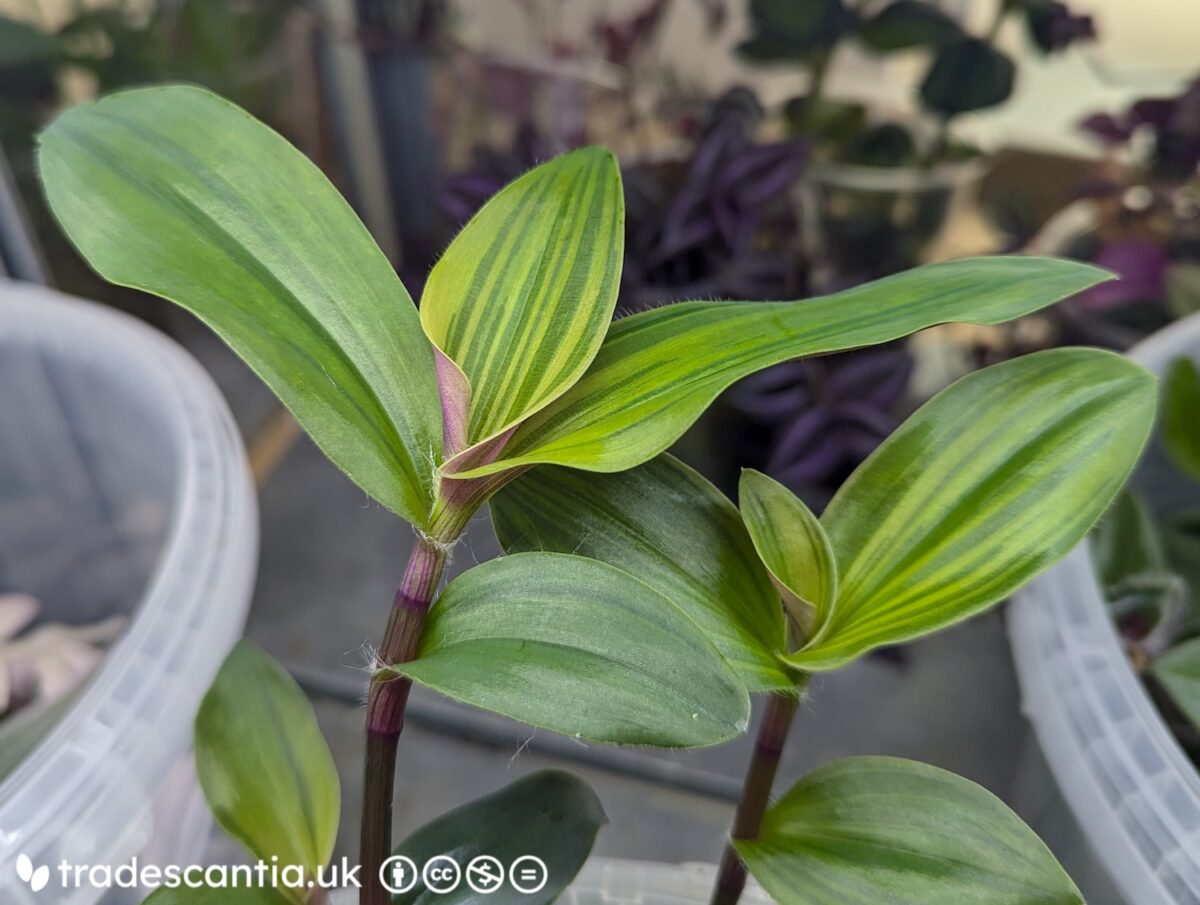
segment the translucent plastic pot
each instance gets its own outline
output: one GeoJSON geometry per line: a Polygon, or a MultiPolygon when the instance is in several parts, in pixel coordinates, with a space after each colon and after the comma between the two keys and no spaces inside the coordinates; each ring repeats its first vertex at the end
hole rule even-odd
{"type": "Polygon", "coordinates": [[[51,729],[0,784],[0,902],[11,905],[140,903],[142,891],[60,889],[55,864],[121,866],[136,856],[143,864],[188,864],[200,860],[212,825],[191,769],[191,724],[200,698],[244,625],[255,572],[258,533],[255,497],[239,435],[224,402],[206,373],[171,339],[127,316],[35,286],[0,282],[0,589],[31,593],[42,601],[45,620],[82,624],[122,612],[129,624],[83,689],[65,703],[51,729]],[[50,885],[35,895],[15,874],[18,854],[52,868],[50,885]]]}
{"type": "MultiPolygon", "coordinates": [[[[1075,827],[1052,845],[1065,860],[1079,865],[1077,880],[1100,876],[1093,889],[1082,889],[1094,905],[1113,901],[1114,887],[1128,905],[1194,905],[1200,904],[1200,774],[1176,741],[1131,665],[1113,624],[1085,542],[1062,562],[1028,585],[1010,611],[1010,634],[1026,712],[1060,791],[1075,819],[1075,827]]],[[[1200,362],[1200,316],[1194,316],[1159,332],[1135,348],[1130,356],[1160,374],[1172,360],[1184,354],[1200,362]]],[[[1161,449],[1150,448],[1135,478],[1135,485],[1160,512],[1197,502],[1166,467],[1161,449]]]]}
{"type": "Polygon", "coordinates": [[[888,168],[832,163],[814,163],[806,169],[799,186],[799,200],[807,257],[812,263],[814,281],[823,287],[848,279],[873,279],[910,268],[921,262],[927,249],[939,239],[952,208],[971,202],[990,166],[990,159],[981,157],[961,162],[940,164],[929,168],[905,167],[888,168]]]}

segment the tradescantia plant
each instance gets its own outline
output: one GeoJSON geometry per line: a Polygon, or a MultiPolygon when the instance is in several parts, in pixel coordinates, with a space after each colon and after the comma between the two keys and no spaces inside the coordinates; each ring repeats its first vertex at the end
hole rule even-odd
{"type": "MultiPolygon", "coordinates": [[[[769,810],[765,809],[783,735],[810,673],[837,668],[872,648],[925,635],[993,604],[1079,541],[1121,485],[1143,444],[1154,409],[1153,379],[1123,358],[1086,348],[1041,353],[966,378],[923,407],[861,466],[819,520],[778,483],[748,472],[739,509],[665,451],[731,382],[782,360],[886,342],[945,320],[995,324],[1039,309],[1105,279],[1088,265],[1033,258],[967,260],[923,268],[824,298],[784,303],[681,302],[610,323],[621,271],[623,223],[619,172],[610,154],[594,147],[562,156],[519,177],[472,218],[431,271],[418,309],[355,215],[315,168],[277,135],[222,99],[190,87],[130,91],[67,112],[42,135],[39,162],[49,202],[71,240],[103,277],[177,301],[207,322],[263,377],[333,462],[376,499],[413,524],[418,537],[390,612],[369,694],[360,877],[366,905],[389,902],[378,871],[389,855],[395,757],[411,682],[540,727],[600,742],[680,747],[716,744],[745,731],[751,692],[771,697],[717,896],[736,900],[747,865],[780,902],[1080,902],[1076,890],[1034,835],[985,791],[937,769],[882,758],[840,762],[808,776],[769,810]],[[466,571],[438,593],[445,560],[468,521],[489,498],[498,534],[511,554],[466,571]]],[[[338,780],[310,709],[288,674],[246,643],[229,657],[196,717],[197,772],[219,823],[263,861],[293,865],[297,875],[266,890],[159,890],[155,902],[318,903],[337,828],[338,780]]],[[[537,852],[552,867],[546,888],[530,896],[506,889],[499,897],[536,905],[553,900],[579,869],[604,818],[593,794],[576,778],[540,773],[423,827],[395,850],[407,855],[537,852]]],[[[422,884],[392,901],[427,897],[422,884]]],[[[449,900],[475,898],[465,884],[449,900]]]]}

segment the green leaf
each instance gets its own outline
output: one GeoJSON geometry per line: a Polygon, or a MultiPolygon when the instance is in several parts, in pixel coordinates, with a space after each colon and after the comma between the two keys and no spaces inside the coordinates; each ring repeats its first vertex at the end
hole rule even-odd
{"type": "Polygon", "coordinates": [[[830,541],[818,519],[798,497],[780,483],[757,471],[747,469],[742,472],[738,492],[741,513],[758,554],[768,570],[789,612],[806,637],[810,636],[831,617],[838,591],[838,567],[830,541]]]}
{"type": "Polygon", "coordinates": [[[1118,355],[1097,349],[1065,348],[1031,354],[969,375],[936,396],[906,421],[846,481],[822,516],[841,571],[837,604],[819,636],[786,660],[797,668],[832,669],[877,646],[902,642],[936,631],[1001,600],[1064,555],[1084,537],[1120,489],[1137,460],[1154,420],[1155,380],[1147,371],[1118,355]]]}
{"type": "Polygon", "coordinates": [[[254,888],[169,888],[164,886],[157,889],[143,901],[143,905],[286,905],[290,900],[272,889],[254,888]]]}
{"type": "Polygon", "coordinates": [[[756,371],[793,358],[882,343],[949,320],[993,325],[1027,314],[1110,278],[1106,272],[1078,262],[1028,257],[988,257],[930,265],[826,297],[796,302],[690,302],[666,306],[616,321],[589,370],[565,394],[520,426],[499,461],[460,472],[459,477],[476,477],[523,465],[550,463],[606,473],[632,468],[670,447],[726,386],[756,371]]]}
{"type": "Polygon", "coordinates": [[[1167,564],[1167,554],[1162,534],[1141,497],[1127,488],[1117,497],[1089,537],[1093,558],[1099,568],[1103,584],[1110,591],[1132,576],[1164,570],[1167,564]]]}
{"type": "Polygon", "coordinates": [[[806,0],[800,3],[793,0],[751,0],[749,7],[750,17],[755,32],[754,36],[739,47],[741,55],[751,61],[764,63],[805,61],[813,54],[824,52],[852,29],[857,24],[857,17],[842,0],[806,0]]]}
{"type": "Polygon", "coordinates": [[[1151,668],[1152,673],[1186,717],[1200,729],[1200,638],[1194,638],[1174,647],[1153,661],[1151,668]]]}
{"type": "Polygon", "coordinates": [[[759,839],[734,843],[752,874],[779,905],[1063,905],[1084,905],[1083,896],[1035,833],[999,800],[983,788],[952,773],[912,761],[887,757],[855,757],[835,761],[808,774],[766,812],[759,839]]]}
{"type": "Polygon", "coordinates": [[[242,641],[232,650],[202,702],[195,723],[195,760],[200,783],[218,824],[245,845],[259,859],[266,862],[277,856],[280,864],[303,866],[312,879],[331,857],[339,821],[340,793],[337,771],[308,699],[285,670],[250,642],[242,641]]]}
{"type": "Polygon", "coordinates": [[[860,39],[871,49],[880,52],[887,52],[920,47],[938,47],[962,39],[964,35],[963,29],[955,19],[940,9],[922,0],[895,0],[863,24],[859,32],[860,39]]]}
{"type": "Polygon", "coordinates": [[[51,208],[71,241],[104,279],[173,300],[202,318],[264,379],[333,462],[376,499],[415,524],[423,525],[433,498],[434,469],[441,459],[441,421],[432,351],[410,297],[360,221],[316,167],[277,134],[225,100],[195,87],[173,86],[124,92],[67,110],[42,134],[38,165],[51,208]]]}
{"type": "Polygon", "coordinates": [[[789,688],[794,684],[775,659],[786,643],[780,600],[758,558],[740,516],[730,501],[703,477],[670,455],[664,454],[629,471],[612,474],[591,474],[554,466],[538,467],[501,490],[489,504],[499,541],[507,552],[536,551],[571,553],[613,564],[653,588],[690,616],[753,691],[789,688]]]}
{"type": "Polygon", "coordinates": [[[1174,318],[1181,319],[1195,313],[1200,312],[1200,263],[1184,261],[1177,261],[1168,266],[1165,273],[1165,296],[1168,309],[1174,318]]]}
{"type": "Polygon", "coordinates": [[[394,669],[453,698],[556,732],[602,742],[678,747],[708,746],[739,735],[746,728],[750,703],[744,686],[692,620],[659,593],[622,570],[602,562],[564,554],[522,553],[487,562],[464,573],[449,584],[430,613],[417,660],[396,665],[394,669]]]}
{"type": "Polygon", "coordinates": [[[981,39],[967,38],[943,47],[936,57],[920,88],[921,96],[926,106],[945,117],[983,109],[1001,104],[1011,95],[1015,79],[1015,65],[1009,57],[981,39]]]}
{"type": "Polygon", "coordinates": [[[594,357],[604,337],[615,306],[623,258],[624,212],[620,173],[613,155],[603,148],[586,148],[560,157],[527,173],[500,192],[474,216],[433,268],[421,299],[421,321],[431,340],[464,372],[471,388],[467,441],[473,444],[501,432],[551,401],[577,380],[594,357]]]}
{"type": "Polygon", "coordinates": [[[464,879],[454,891],[442,894],[431,892],[420,879],[408,893],[391,896],[393,905],[548,905],[556,899],[576,875],[590,853],[596,834],[608,819],[593,790],[582,780],[560,770],[543,770],[521,778],[497,792],[463,805],[420,828],[396,847],[395,854],[407,856],[419,867],[438,855],[452,857],[465,871],[475,857],[485,855],[499,860],[505,872],[521,857],[532,854],[546,863],[548,881],[540,891],[530,894],[515,890],[507,877],[499,887],[480,894],[464,879]]]}
{"type": "Polygon", "coordinates": [[[1179,470],[1193,479],[1200,480],[1200,371],[1190,359],[1179,358],[1172,362],[1165,376],[1163,387],[1163,411],[1162,440],[1164,448],[1172,462],[1179,470]]]}

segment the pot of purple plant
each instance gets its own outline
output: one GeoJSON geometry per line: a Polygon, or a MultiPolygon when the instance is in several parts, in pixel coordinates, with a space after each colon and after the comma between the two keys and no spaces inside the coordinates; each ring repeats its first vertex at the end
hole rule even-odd
{"type": "MultiPolygon", "coordinates": [[[[1059,789],[1078,824],[1060,831],[1055,850],[1095,880],[1087,901],[1108,905],[1116,888],[1126,902],[1150,905],[1176,905],[1200,895],[1200,858],[1190,836],[1200,816],[1200,648],[1195,640],[1200,629],[1200,385],[1200,317],[1192,316],[1158,332],[1131,350],[1130,357],[1161,376],[1161,420],[1131,483],[1085,543],[1021,593],[1011,624],[1011,636],[1026,710],[1059,789]]],[[[1045,801],[1028,802],[1030,808],[1045,813],[1045,801]]]]}
{"type": "MultiPolygon", "coordinates": [[[[550,903],[572,882],[605,818],[601,804],[578,778],[540,773],[419,828],[394,848],[391,809],[406,701],[412,682],[543,729],[602,743],[682,748],[717,744],[746,731],[750,693],[768,696],[768,712],[713,898],[722,905],[738,900],[749,871],[783,905],[962,902],[1073,905],[1083,900],[1041,842],[1002,804],[971,782],[923,765],[883,757],[841,761],[811,773],[767,809],[780,739],[812,673],[835,669],[876,647],[923,636],[991,606],[1075,545],[1119,489],[1145,442],[1154,411],[1153,378],[1133,363],[1100,349],[1058,349],[995,366],[956,383],[913,415],[851,477],[819,521],[784,487],[754,472],[743,477],[740,509],[666,451],[725,387],[750,373],[793,358],[886,342],[947,319],[996,324],[1039,309],[1107,278],[1086,264],[1034,258],[978,258],[922,268],[826,297],[790,302],[679,302],[611,322],[620,276],[624,225],[620,173],[604,149],[574,151],[530,171],[499,192],[460,232],[426,280],[419,312],[363,227],[319,171],[277,135],[218,97],[190,87],[162,87],[124,93],[67,111],[41,136],[40,169],[52,210],[83,255],[105,278],[161,295],[195,311],[258,371],[337,466],[416,529],[418,540],[391,608],[368,694],[360,856],[361,904],[428,900],[425,878],[393,899],[384,885],[388,858],[535,851],[547,864],[545,886],[529,895],[513,884],[492,891],[495,902],[550,903]],[[487,501],[509,555],[478,565],[441,587],[441,569],[470,517],[487,501]]],[[[259,860],[292,865],[288,878],[265,890],[160,888],[153,903],[320,903],[337,825],[339,782],[309,706],[288,674],[246,643],[230,656],[195,719],[198,774],[218,822],[259,860]]],[[[484,896],[463,884],[447,901],[484,896]]]]}
{"type": "Polygon", "coordinates": [[[997,35],[1009,19],[1022,21],[1036,50],[1049,55],[1095,35],[1090,17],[1074,15],[1058,0],[1002,0],[986,33],[974,34],[937,4],[920,0],[892,0],[882,3],[853,3],[848,0],[816,0],[799,15],[792,4],[778,0],[755,0],[750,4],[751,34],[738,50],[747,61],[763,65],[798,67],[805,77],[805,91],[785,104],[784,118],[791,131],[813,143],[813,163],[801,184],[808,248],[822,286],[851,279],[870,279],[915,266],[941,229],[955,196],[968,192],[988,170],[987,157],[959,134],[963,115],[999,106],[1011,96],[1016,80],[1017,64],[997,43],[997,35]],[[858,100],[829,96],[828,80],[840,51],[851,43],[880,58],[896,53],[923,53],[929,61],[918,88],[919,111],[907,116],[882,118],[858,100]]]}

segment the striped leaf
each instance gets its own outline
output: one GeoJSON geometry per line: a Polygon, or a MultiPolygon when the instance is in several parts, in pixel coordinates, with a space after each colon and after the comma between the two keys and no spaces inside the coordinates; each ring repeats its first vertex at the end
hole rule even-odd
{"type": "Polygon", "coordinates": [[[743,471],[739,485],[739,507],[756,551],[769,572],[789,612],[805,637],[813,635],[830,617],[836,600],[838,584],[837,565],[829,539],[817,518],[799,498],[781,484],[762,473],[748,469],[743,471]]]}
{"type": "Polygon", "coordinates": [[[522,465],[550,463],[603,472],[624,470],[652,458],[678,439],[723,389],[742,377],[784,360],[885,342],[945,321],[997,324],[1037,310],[1109,278],[1107,272],[1075,262],[1027,257],[990,257],[930,265],[824,298],[788,303],[692,302],[668,306],[616,321],[586,374],[565,394],[520,425],[498,461],[461,470],[460,476],[480,476],[522,465]]]}
{"type": "Polygon", "coordinates": [[[778,905],[1084,905],[1083,896],[1035,833],[998,799],[976,784],[941,769],[911,761],[887,757],[855,757],[835,761],[808,774],[766,812],[758,839],[734,843],[750,871],[778,905]]]}
{"type": "Polygon", "coordinates": [[[1097,349],[1065,348],[1033,354],[979,371],[957,382],[919,409],[854,472],[821,516],[840,569],[838,599],[831,616],[811,643],[786,659],[800,669],[833,669],[874,647],[913,639],[957,622],[1003,599],[1081,541],[1121,488],[1141,452],[1155,416],[1155,380],[1148,372],[1118,355],[1097,349]]]}
{"type": "Polygon", "coordinates": [[[1186,358],[1179,358],[1172,362],[1165,376],[1163,387],[1163,409],[1162,442],[1165,450],[1173,463],[1183,473],[1196,480],[1200,480],[1200,371],[1195,363],[1186,358]]]}
{"type": "Polygon", "coordinates": [[[434,467],[440,461],[442,428],[432,352],[411,299],[360,221],[315,166],[280,136],[225,100],[197,88],[174,86],[125,92],[65,111],[41,136],[38,164],[50,206],[67,235],[97,272],[109,281],[160,295],[190,310],[212,327],[269,385],[329,457],[370,495],[414,523],[423,524],[432,506],[434,467]]]}
{"type": "Polygon", "coordinates": [[[160,886],[149,896],[143,900],[143,905],[286,905],[291,901],[280,893],[271,888],[247,887],[230,888],[226,885],[211,887],[174,887],[160,886]]]}
{"type": "Polygon", "coordinates": [[[536,468],[499,492],[490,502],[491,514],[501,544],[507,552],[538,551],[572,553],[615,565],[655,589],[691,617],[753,691],[791,687],[792,682],[775,658],[786,642],[779,598],[760,563],[736,509],[710,482],[666,453],[632,470],[614,474],[591,474],[551,465],[536,468]]]}
{"type": "Polygon", "coordinates": [[[584,372],[602,342],[615,306],[623,256],[624,212],[620,173],[612,154],[603,148],[586,148],[560,157],[533,170],[504,188],[473,217],[433,268],[421,299],[421,321],[429,338],[462,370],[471,387],[467,439],[472,445],[503,431],[562,394],[584,372]]]}
{"type": "Polygon", "coordinates": [[[731,668],[693,622],[664,596],[620,569],[595,560],[555,553],[521,553],[493,560],[465,572],[449,584],[430,613],[416,661],[394,665],[395,670],[450,697],[551,731],[602,742],[677,747],[699,747],[724,741],[745,731],[749,713],[749,695],[731,668]]]}

